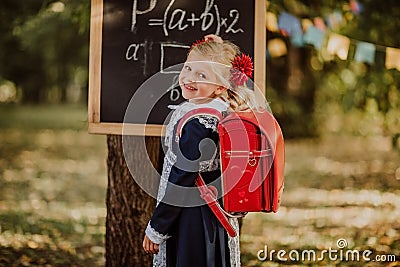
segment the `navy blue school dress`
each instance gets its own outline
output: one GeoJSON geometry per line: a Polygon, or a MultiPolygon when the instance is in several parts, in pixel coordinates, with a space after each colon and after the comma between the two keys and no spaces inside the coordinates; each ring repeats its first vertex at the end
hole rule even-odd
{"type": "MultiPolygon", "coordinates": [[[[220,190],[220,175],[217,123],[215,118],[205,115],[200,115],[191,119],[183,126],[181,136],[178,141],[170,137],[171,142],[164,161],[163,174],[168,173],[168,181],[165,186],[163,194],[159,195],[158,204],[146,229],[146,235],[154,242],[160,245],[160,253],[154,257],[153,266],[201,267],[240,266],[237,264],[231,264],[232,251],[238,251],[238,237],[234,241],[226,232],[210,209],[201,198],[198,190],[194,184],[199,171],[207,184],[211,183],[220,190]]],[[[176,131],[176,123],[173,130],[176,131]]]]}

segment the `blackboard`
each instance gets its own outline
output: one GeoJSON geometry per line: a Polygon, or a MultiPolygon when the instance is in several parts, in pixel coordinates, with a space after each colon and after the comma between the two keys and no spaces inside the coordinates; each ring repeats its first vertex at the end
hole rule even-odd
{"type": "Polygon", "coordinates": [[[183,101],[176,80],[181,65],[176,65],[185,61],[188,49],[193,42],[200,39],[207,34],[216,34],[239,45],[242,51],[252,56],[255,62],[255,70],[254,81],[259,88],[265,89],[265,0],[200,0],[196,1],[180,0],[92,0],[91,15],[89,90],[89,133],[121,134],[124,127],[124,133],[139,135],[160,135],[165,119],[170,111],[168,105],[176,105],[183,101]]]}

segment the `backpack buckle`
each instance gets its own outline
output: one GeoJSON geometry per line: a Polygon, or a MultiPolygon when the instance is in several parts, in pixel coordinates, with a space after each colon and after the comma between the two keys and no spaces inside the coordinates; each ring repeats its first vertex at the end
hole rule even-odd
{"type": "Polygon", "coordinates": [[[255,157],[253,152],[249,152],[249,156],[253,156],[251,157],[253,158],[249,159],[248,164],[253,167],[256,165],[257,161],[255,157]]]}

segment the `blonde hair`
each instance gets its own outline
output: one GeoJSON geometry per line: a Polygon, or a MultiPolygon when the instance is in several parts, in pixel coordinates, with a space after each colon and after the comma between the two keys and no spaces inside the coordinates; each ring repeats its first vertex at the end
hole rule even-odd
{"type": "Polygon", "coordinates": [[[194,45],[189,51],[188,55],[195,54],[220,64],[212,64],[212,69],[217,76],[221,85],[227,88],[222,94],[217,96],[229,104],[232,111],[236,111],[250,109],[256,109],[258,106],[253,89],[248,88],[246,84],[238,86],[231,79],[231,75],[232,63],[236,55],[240,55],[241,52],[238,46],[229,41],[224,40],[222,43],[213,41],[207,41],[194,45]]]}

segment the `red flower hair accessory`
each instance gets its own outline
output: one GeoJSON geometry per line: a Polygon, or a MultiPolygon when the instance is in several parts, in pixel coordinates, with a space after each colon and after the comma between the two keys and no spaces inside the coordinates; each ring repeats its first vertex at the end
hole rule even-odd
{"type": "Polygon", "coordinates": [[[189,50],[189,51],[195,47],[196,46],[203,43],[207,42],[208,41],[204,38],[200,40],[196,40],[195,43],[194,41],[189,50]]]}
{"type": "Polygon", "coordinates": [[[232,82],[238,86],[240,86],[244,84],[248,81],[248,77],[252,78],[253,67],[253,63],[251,57],[243,53],[239,56],[237,54],[232,62],[231,77],[232,82]]]}

